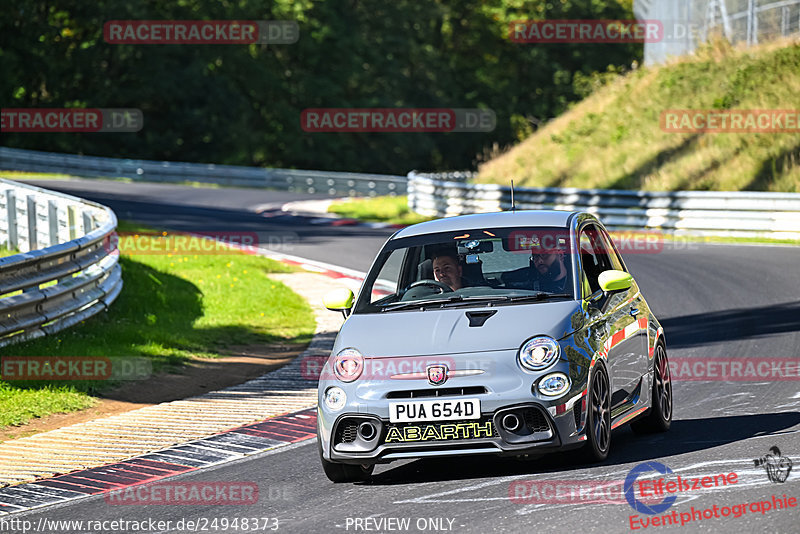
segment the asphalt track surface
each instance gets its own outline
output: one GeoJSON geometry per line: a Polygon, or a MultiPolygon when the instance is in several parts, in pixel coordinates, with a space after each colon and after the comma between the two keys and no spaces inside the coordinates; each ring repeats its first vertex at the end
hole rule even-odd
{"type": "MultiPolygon", "coordinates": [[[[485,456],[462,459],[432,459],[397,462],[377,467],[371,484],[331,484],[319,466],[316,440],[179,477],[189,481],[257,481],[261,496],[257,504],[245,506],[123,506],[107,504],[101,496],[20,515],[29,520],[170,520],[165,532],[189,532],[176,526],[179,520],[208,519],[207,532],[214,518],[278,518],[278,532],[631,532],[631,516],[654,517],[635,512],[626,502],[586,504],[585,499],[553,503],[520,502],[510,496],[531,497],[510,488],[520,481],[538,481],[542,490],[553,481],[607,482],[624,480],[629,471],[642,462],[661,462],[686,479],[736,471],[739,482],[721,488],[680,492],[672,508],[657,517],[677,511],[677,517],[695,510],[729,507],[781,497],[800,499],[800,382],[764,380],[757,381],[682,381],[673,383],[675,410],[670,432],[642,438],[624,426],[613,432],[611,457],[601,465],[579,464],[567,453],[526,461],[485,456]],[[764,470],[753,463],[776,444],[795,466],[785,483],[770,483],[764,470]]],[[[800,249],[786,247],[703,245],[693,243],[650,254],[625,254],[625,259],[649,303],[665,328],[669,358],[702,361],[712,358],[800,357],[800,249]]],[[[307,219],[273,215],[280,204],[308,196],[266,191],[197,188],[144,184],[52,181],[36,183],[110,205],[120,217],[178,230],[252,231],[293,237],[294,242],[282,252],[365,271],[391,231],[314,225],[307,219]]],[[[648,532],[798,532],[800,506],[763,513],[749,506],[744,515],[694,520],[683,526],[633,526],[648,532]]]]}

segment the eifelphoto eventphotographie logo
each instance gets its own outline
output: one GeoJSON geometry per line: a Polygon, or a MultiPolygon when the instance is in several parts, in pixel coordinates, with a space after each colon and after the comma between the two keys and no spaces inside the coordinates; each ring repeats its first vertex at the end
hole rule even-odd
{"type": "Polygon", "coordinates": [[[672,469],[666,465],[655,461],[650,461],[639,464],[630,470],[625,480],[623,490],[629,505],[637,512],[648,515],[655,515],[665,512],[675,503],[679,494],[699,491],[705,489],[738,484],[738,476],[736,472],[720,473],[703,476],[689,476],[675,475],[672,469]],[[647,473],[655,473],[656,477],[649,476],[641,479],[647,473]],[[658,502],[650,502],[653,497],[663,499],[658,502]]]}
{"type": "Polygon", "coordinates": [[[784,483],[788,478],[791,472],[793,466],[793,462],[789,457],[782,455],[778,445],[773,445],[767,454],[754,460],[755,467],[760,467],[764,468],[771,483],[784,483]]]}

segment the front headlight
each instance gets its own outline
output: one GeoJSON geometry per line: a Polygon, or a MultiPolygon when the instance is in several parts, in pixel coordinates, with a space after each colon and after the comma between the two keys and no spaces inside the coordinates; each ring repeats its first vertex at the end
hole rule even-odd
{"type": "Polygon", "coordinates": [[[357,379],[363,371],[364,367],[364,359],[360,352],[354,348],[345,348],[338,353],[334,360],[334,372],[337,378],[344,382],[351,382],[357,379]]]}
{"type": "Polygon", "coordinates": [[[533,371],[541,371],[553,365],[558,359],[560,350],[559,345],[553,338],[546,336],[538,336],[529,340],[521,347],[518,357],[520,364],[526,369],[533,371]]]}
{"type": "Polygon", "coordinates": [[[571,384],[569,379],[564,373],[553,373],[548,375],[539,382],[538,388],[540,393],[544,395],[554,397],[562,394],[568,390],[571,384]]]}
{"type": "Polygon", "coordinates": [[[335,412],[340,410],[345,406],[347,398],[345,392],[340,388],[335,386],[327,389],[324,395],[324,403],[329,410],[335,412]]]}

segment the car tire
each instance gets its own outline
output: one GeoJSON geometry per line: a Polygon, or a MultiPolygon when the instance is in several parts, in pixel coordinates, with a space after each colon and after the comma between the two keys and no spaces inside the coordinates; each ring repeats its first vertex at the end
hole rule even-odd
{"type": "Polygon", "coordinates": [[[648,434],[668,431],[671,425],[673,406],[670,369],[666,351],[663,344],[659,343],[654,349],[654,373],[651,402],[651,407],[642,418],[631,423],[631,429],[638,434],[648,434]]]}
{"type": "Polygon", "coordinates": [[[322,452],[320,449],[320,458],[324,472],[329,480],[335,483],[343,483],[362,482],[369,481],[374,470],[374,464],[368,466],[356,465],[333,462],[326,460],[322,457],[322,452]]]}
{"type": "Polygon", "coordinates": [[[586,425],[586,444],[579,451],[583,460],[590,463],[601,462],[607,458],[610,449],[611,433],[610,385],[607,373],[603,365],[598,363],[592,376],[590,386],[587,394],[589,398],[586,425]]]}

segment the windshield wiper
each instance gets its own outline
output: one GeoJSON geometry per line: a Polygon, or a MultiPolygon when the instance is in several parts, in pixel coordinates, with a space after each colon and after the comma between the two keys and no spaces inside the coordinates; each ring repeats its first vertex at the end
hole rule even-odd
{"type": "Polygon", "coordinates": [[[524,295],[514,296],[506,295],[460,296],[453,296],[446,298],[393,303],[382,307],[381,311],[394,310],[413,308],[424,308],[437,305],[445,306],[451,304],[471,303],[480,302],[508,302],[537,301],[555,298],[573,298],[572,294],[562,293],[554,293],[540,292],[533,295],[524,295]]]}
{"type": "Polygon", "coordinates": [[[452,303],[456,305],[463,302],[470,303],[480,302],[481,301],[491,303],[497,302],[500,303],[519,302],[530,301],[539,301],[558,298],[573,298],[571,294],[563,293],[554,293],[540,292],[533,295],[522,295],[514,296],[510,295],[494,296],[487,295],[485,296],[471,296],[445,303],[445,305],[452,303]]]}
{"type": "Polygon", "coordinates": [[[565,293],[556,293],[540,292],[533,295],[511,296],[508,297],[508,301],[513,302],[532,300],[541,300],[557,298],[568,298],[572,299],[573,295],[565,293]]]}
{"type": "Polygon", "coordinates": [[[450,296],[452,297],[445,298],[400,302],[392,303],[382,307],[381,311],[405,309],[408,308],[423,308],[432,305],[440,305],[455,302],[459,302],[465,300],[465,297],[459,296],[450,296]]]}

